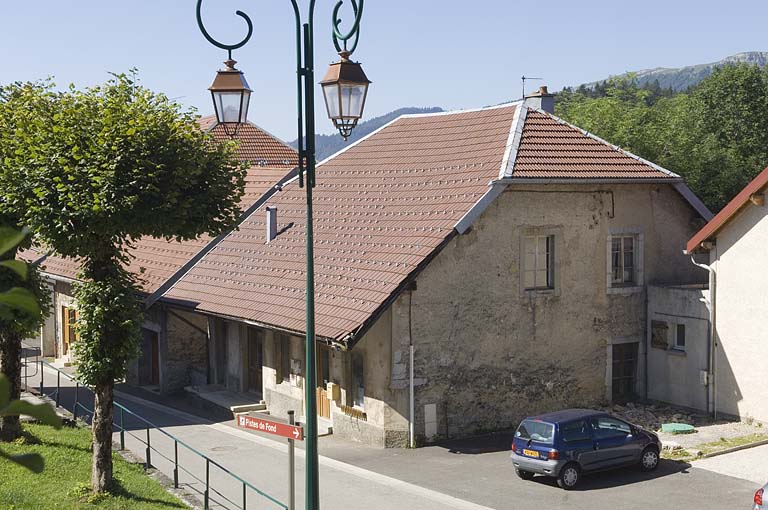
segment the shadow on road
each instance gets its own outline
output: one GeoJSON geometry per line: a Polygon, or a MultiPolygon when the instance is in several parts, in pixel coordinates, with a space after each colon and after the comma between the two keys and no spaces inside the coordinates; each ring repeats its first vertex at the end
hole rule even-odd
{"type": "Polygon", "coordinates": [[[476,454],[491,453],[503,451],[511,451],[511,446],[514,436],[514,431],[508,431],[485,435],[467,438],[441,441],[432,445],[450,450],[448,452],[459,454],[476,454]]]}
{"type": "MultiPolygon", "coordinates": [[[[685,462],[662,459],[654,472],[643,472],[637,467],[632,466],[613,470],[591,473],[585,473],[574,491],[589,491],[613,488],[652,480],[679,473],[687,474],[691,465],[685,462]]],[[[555,478],[546,476],[535,476],[532,481],[544,485],[550,485],[559,490],[555,478]]]]}

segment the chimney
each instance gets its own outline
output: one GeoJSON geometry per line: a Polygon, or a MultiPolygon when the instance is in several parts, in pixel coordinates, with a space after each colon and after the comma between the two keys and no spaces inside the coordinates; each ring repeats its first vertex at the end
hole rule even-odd
{"type": "Polygon", "coordinates": [[[525,96],[524,103],[525,105],[539,109],[552,114],[554,113],[554,94],[549,93],[546,86],[541,86],[537,92],[525,96]]]}
{"type": "Polygon", "coordinates": [[[266,231],[267,243],[268,243],[275,239],[277,235],[277,207],[266,207],[266,231]]]}

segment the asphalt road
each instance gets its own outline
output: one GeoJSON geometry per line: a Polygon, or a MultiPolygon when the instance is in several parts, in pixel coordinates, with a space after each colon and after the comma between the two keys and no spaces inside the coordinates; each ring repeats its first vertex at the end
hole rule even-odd
{"type": "MultiPolygon", "coordinates": [[[[587,477],[576,491],[565,491],[558,488],[552,480],[542,477],[526,482],[515,477],[504,442],[499,443],[497,451],[475,454],[458,452],[465,450],[438,446],[409,450],[381,450],[354,444],[329,436],[320,442],[321,500],[323,508],[341,509],[346,508],[418,510],[453,508],[470,510],[499,509],[588,509],[592,510],[693,508],[701,510],[749,507],[758,484],[745,478],[763,479],[757,472],[766,466],[745,467],[739,457],[724,456],[707,469],[664,460],[656,473],[646,474],[634,469],[625,469],[587,477]]],[[[282,502],[287,501],[287,448],[284,440],[277,441],[260,434],[235,428],[234,422],[215,422],[122,394],[116,399],[282,502]]],[[[211,467],[211,483],[221,494],[211,493],[215,508],[234,508],[242,498],[242,485],[216,468],[211,467]]],[[[205,462],[182,447],[179,452],[182,463],[191,473],[180,472],[180,483],[200,500],[204,484],[192,478],[205,479],[205,462]]],[[[153,430],[152,443],[168,460],[153,452],[152,463],[171,479],[173,470],[173,441],[153,430]]],[[[135,421],[125,421],[132,434],[126,438],[127,447],[143,460],[145,430],[135,421]]],[[[296,459],[297,509],[303,508],[303,451],[298,450],[296,459]]],[[[278,508],[249,490],[248,508],[278,508]]],[[[69,388],[62,394],[65,405],[71,408],[73,389],[69,388]]],[[[735,453],[765,458],[768,452],[735,453]]],[[[46,388],[56,379],[46,373],[46,388]]]]}

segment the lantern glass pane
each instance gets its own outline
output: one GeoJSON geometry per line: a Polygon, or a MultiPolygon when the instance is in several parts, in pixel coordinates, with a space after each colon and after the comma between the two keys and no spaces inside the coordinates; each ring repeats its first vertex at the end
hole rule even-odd
{"type": "Polygon", "coordinates": [[[323,85],[324,96],[328,115],[329,118],[333,119],[342,117],[341,116],[339,90],[339,86],[336,82],[331,84],[323,85]]]}
{"type": "Polygon", "coordinates": [[[224,123],[236,123],[240,122],[241,114],[241,92],[214,92],[213,94],[216,111],[219,122],[224,123]]]}
{"type": "Polygon", "coordinates": [[[347,118],[354,118],[358,119],[362,117],[366,93],[368,85],[366,84],[341,84],[341,92],[342,104],[341,108],[342,112],[342,117],[347,118]]]}
{"type": "Polygon", "coordinates": [[[240,123],[247,123],[247,117],[249,105],[250,97],[251,93],[248,91],[243,91],[242,106],[240,117],[240,123]]]}

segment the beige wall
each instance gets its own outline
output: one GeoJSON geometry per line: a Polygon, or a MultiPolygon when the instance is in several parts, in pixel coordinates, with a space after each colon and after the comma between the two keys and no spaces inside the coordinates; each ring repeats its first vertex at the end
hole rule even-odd
{"type": "Polygon", "coordinates": [[[768,262],[768,206],[759,206],[749,203],[717,234],[716,247],[709,253],[716,272],[716,334],[718,341],[716,368],[716,407],[718,412],[745,417],[752,417],[768,423],[768,384],[766,384],[764,364],[768,357],[768,337],[765,318],[768,313],[768,271],[764,270],[768,262]]]}
{"type": "Polygon", "coordinates": [[[651,286],[648,290],[648,317],[646,343],[648,347],[648,398],[703,411],[708,409],[709,392],[706,373],[709,369],[710,335],[709,313],[706,303],[709,299],[709,291],[700,286],[651,286]],[[665,344],[653,345],[652,321],[658,321],[668,326],[665,344]],[[678,324],[685,328],[685,350],[675,349],[675,337],[678,324]]]}

